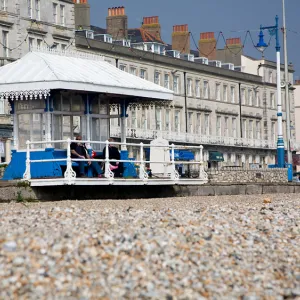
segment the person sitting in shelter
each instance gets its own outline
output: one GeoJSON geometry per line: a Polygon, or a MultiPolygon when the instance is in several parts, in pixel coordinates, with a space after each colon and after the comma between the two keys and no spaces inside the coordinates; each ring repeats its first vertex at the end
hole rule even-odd
{"type": "MultiPolygon", "coordinates": [[[[80,142],[82,138],[79,134],[76,138],[77,141],[80,141],[71,143],[70,147],[71,149],[71,158],[80,159],[90,159],[87,148],[86,148],[85,144],[80,142]]],[[[88,165],[91,166],[98,176],[98,178],[102,178],[103,176],[103,172],[101,168],[97,162],[95,161],[87,161],[88,165]]],[[[84,167],[85,169],[85,162],[83,161],[78,161],[77,162],[79,165],[80,178],[85,176],[84,167]]]]}
{"type": "MultiPolygon", "coordinates": [[[[124,163],[116,161],[118,162],[110,162],[110,168],[113,173],[114,171],[115,177],[121,177],[123,172],[123,164],[124,163]]],[[[109,155],[109,159],[111,159],[120,160],[121,158],[120,153],[117,147],[116,147],[111,144],[108,145],[109,155]]],[[[105,159],[106,155],[106,147],[104,147],[103,152],[103,159],[105,159]]],[[[111,143],[115,142],[114,141],[114,139],[110,138],[107,140],[111,143]]]]}

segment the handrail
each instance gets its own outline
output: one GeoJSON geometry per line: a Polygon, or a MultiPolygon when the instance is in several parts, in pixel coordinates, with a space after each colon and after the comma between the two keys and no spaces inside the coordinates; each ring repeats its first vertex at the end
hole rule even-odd
{"type": "Polygon", "coordinates": [[[78,140],[66,139],[68,140],[61,140],[47,141],[47,143],[67,143],[67,158],[46,159],[36,160],[30,159],[30,153],[33,152],[30,145],[37,144],[45,144],[45,141],[33,141],[35,142],[27,141],[26,144],[26,169],[22,179],[27,180],[31,180],[31,163],[55,162],[66,161],[67,168],[64,174],[64,177],[70,185],[76,178],[76,174],[72,167],[72,162],[82,161],[87,162],[92,161],[105,163],[105,179],[114,180],[114,174],[110,169],[110,162],[118,162],[139,164],[139,179],[145,182],[148,180],[148,175],[145,169],[145,164],[152,163],[162,164],[165,166],[171,166],[170,174],[165,172],[163,173],[175,182],[179,180],[179,175],[176,169],[176,165],[180,164],[193,165],[199,165],[199,179],[207,180],[207,176],[203,166],[203,145],[198,146],[170,145],[161,145],[129,143],[111,142],[107,140],[105,142],[101,141],[88,141],[80,140],[81,143],[100,144],[105,144],[106,153],[104,159],[96,159],[92,158],[86,159],[71,158],[71,143],[75,142],[78,143],[78,140]],[[109,159],[109,144],[114,145],[118,145],[135,146],[140,148],[140,159],[136,160],[120,159],[121,160],[109,159]],[[144,148],[163,148],[167,151],[171,151],[170,161],[152,160],[144,160],[144,148]],[[191,162],[187,161],[175,161],[175,149],[198,149],[200,156],[200,160],[191,162]]]}

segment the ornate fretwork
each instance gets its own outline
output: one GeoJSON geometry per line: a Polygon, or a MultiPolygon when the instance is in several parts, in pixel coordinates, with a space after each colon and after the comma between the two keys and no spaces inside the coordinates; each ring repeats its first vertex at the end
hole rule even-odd
{"type": "Polygon", "coordinates": [[[3,93],[0,93],[0,99],[5,99],[13,101],[16,100],[27,100],[46,99],[50,94],[50,89],[41,89],[37,90],[33,90],[17,91],[11,91],[3,93]]]}

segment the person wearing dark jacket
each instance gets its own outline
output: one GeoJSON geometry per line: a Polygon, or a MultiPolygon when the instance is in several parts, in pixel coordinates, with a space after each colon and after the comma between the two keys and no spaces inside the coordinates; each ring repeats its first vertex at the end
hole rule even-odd
{"type": "MultiPolygon", "coordinates": [[[[110,162],[112,172],[114,172],[116,178],[117,177],[121,177],[123,172],[123,163],[121,162],[110,162]]],[[[109,144],[108,147],[109,155],[109,159],[111,159],[120,160],[121,158],[118,148],[111,144],[109,144]]],[[[105,159],[106,155],[106,147],[104,147],[103,152],[103,159],[105,159]]],[[[107,140],[111,143],[115,141],[111,138],[107,140]]]]}
{"type": "MultiPolygon", "coordinates": [[[[90,157],[88,153],[88,151],[84,143],[80,142],[82,138],[80,135],[75,138],[79,142],[74,142],[70,144],[71,152],[71,158],[80,159],[90,159],[90,157]]],[[[99,178],[102,178],[102,174],[103,172],[101,168],[97,162],[93,161],[87,161],[89,167],[90,165],[97,174],[99,178]]],[[[85,173],[84,172],[85,162],[83,161],[78,161],[76,162],[80,165],[79,166],[80,177],[84,177],[85,173]]]]}

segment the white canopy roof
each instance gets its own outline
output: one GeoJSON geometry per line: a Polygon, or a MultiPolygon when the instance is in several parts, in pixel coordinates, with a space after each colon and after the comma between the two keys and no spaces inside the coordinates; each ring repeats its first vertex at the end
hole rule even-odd
{"type": "Polygon", "coordinates": [[[173,100],[173,92],[156,84],[127,73],[104,61],[103,57],[88,54],[79,52],[75,54],[69,54],[40,52],[36,52],[30,52],[19,60],[0,68],[0,97],[15,99],[21,98],[40,98],[45,97],[49,94],[50,90],[62,89],[124,95],[149,98],[165,100],[173,100]]]}

